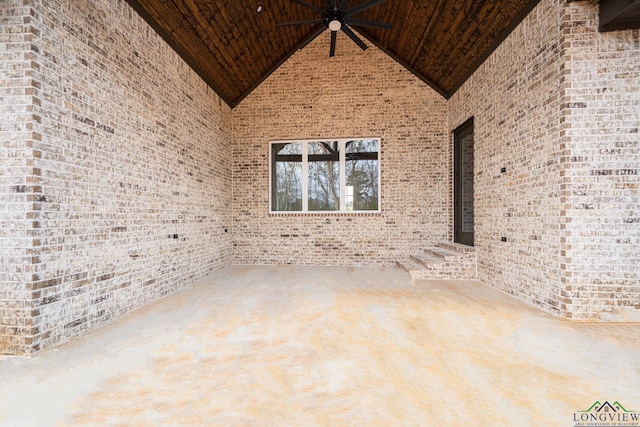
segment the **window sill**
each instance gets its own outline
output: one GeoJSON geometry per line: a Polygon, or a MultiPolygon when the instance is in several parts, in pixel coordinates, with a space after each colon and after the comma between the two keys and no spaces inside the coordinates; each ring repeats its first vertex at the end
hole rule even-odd
{"type": "Polygon", "coordinates": [[[282,211],[276,211],[274,212],[269,212],[269,216],[304,217],[309,217],[307,216],[318,217],[376,217],[382,215],[382,211],[356,212],[336,212],[326,211],[304,212],[282,211]]]}

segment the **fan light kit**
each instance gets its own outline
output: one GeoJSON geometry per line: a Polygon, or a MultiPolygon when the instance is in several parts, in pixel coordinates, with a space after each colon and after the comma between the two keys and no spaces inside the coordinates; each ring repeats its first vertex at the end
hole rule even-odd
{"type": "Polygon", "coordinates": [[[307,43],[312,40],[328,28],[331,32],[330,58],[335,55],[337,32],[341,30],[363,50],[367,49],[367,46],[348,26],[357,26],[378,28],[385,29],[392,29],[394,24],[376,22],[354,18],[352,16],[363,11],[371,8],[388,0],[368,0],[350,9],[345,10],[348,0],[330,0],[326,0],[326,10],[323,10],[302,0],[291,0],[302,6],[313,11],[317,14],[322,15],[322,18],[278,24],[276,26],[295,26],[315,24],[323,24],[308,38],[307,43]]]}

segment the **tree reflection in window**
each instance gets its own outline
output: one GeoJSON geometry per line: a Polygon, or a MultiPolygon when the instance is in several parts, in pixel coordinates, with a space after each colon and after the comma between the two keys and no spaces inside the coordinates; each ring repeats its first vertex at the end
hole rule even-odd
{"type": "Polygon", "coordinates": [[[340,169],[339,146],[337,141],[331,142],[308,142],[308,211],[331,211],[340,209],[340,169]]]}
{"type": "Polygon", "coordinates": [[[302,211],[302,143],[297,142],[295,143],[284,143],[272,144],[272,157],[275,161],[272,162],[272,210],[277,211],[302,211]]]}
{"type": "Polygon", "coordinates": [[[346,142],[345,170],[346,178],[346,186],[345,190],[346,194],[346,210],[378,210],[378,140],[355,140],[346,142]]]}
{"type": "Polygon", "coordinates": [[[375,138],[367,139],[345,139],[306,141],[281,141],[271,142],[271,211],[333,212],[364,211],[379,211],[379,156],[380,140],[375,138]]]}

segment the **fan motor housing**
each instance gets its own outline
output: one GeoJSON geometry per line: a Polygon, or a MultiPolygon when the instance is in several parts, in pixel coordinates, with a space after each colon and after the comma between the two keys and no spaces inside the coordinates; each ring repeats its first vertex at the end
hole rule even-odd
{"type": "Polygon", "coordinates": [[[345,16],[343,11],[337,8],[335,8],[327,11],[327,12],[324,18],[324,24],[333,31],[338,31],[345,21],[345,16]],[[339,26],[336,26],[336,29],[332,28],[335,24],[331,25],[334,21],[340,24],[339,26]]]}

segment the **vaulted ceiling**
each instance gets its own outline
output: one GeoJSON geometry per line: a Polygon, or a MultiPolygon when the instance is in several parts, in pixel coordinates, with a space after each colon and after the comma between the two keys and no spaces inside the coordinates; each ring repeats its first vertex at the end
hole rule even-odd
{"type": "MultiPolygon", "coordinates": [[[[275,26],[282,23],[315,19],[321,17],[303,3],[324,11],[333,0],[201,0],[127,0],[140,14],[185,60],[228,105],[235,106],[294,53],[326,27],[319,23],[297,26],[275,26]]],[[[352,18],[394,24],[392,30],[352,25],[367,45],[376,45],[444,96],[451,96],[471,74],[536,4],[539,0],[387,0],[354,14],[352,18]]],[[[373,0],[349,0],[343,9],[348,10],[373,0]]]]}

